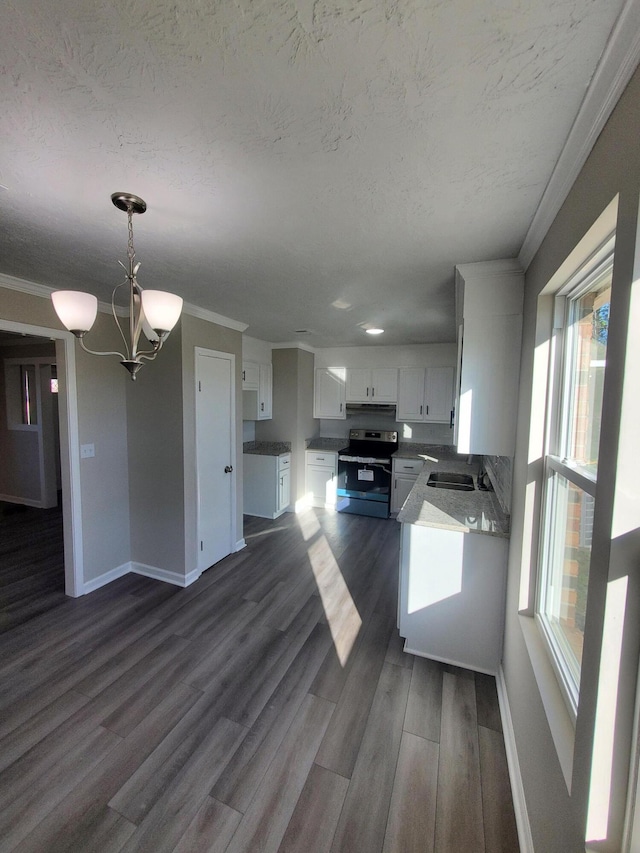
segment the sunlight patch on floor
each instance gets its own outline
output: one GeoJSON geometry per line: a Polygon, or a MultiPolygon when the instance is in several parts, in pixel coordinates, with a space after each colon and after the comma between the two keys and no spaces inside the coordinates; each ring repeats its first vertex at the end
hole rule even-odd
{"type": "Polygon", "coordinates": [[[362,620],[326,537],[322,535],[309,545],[307,552],[334,644],[335,650],[341,665],[345,666],[362,626],[362,620]]]}
{"type": "Polygon", "coordinates": [[[296,519],[300,528],[302,535],[305,541],[309,541],[313,537],[320,532],[321,528],[315,513],[311,510],[308,510],[296,516],[296,519]]]}

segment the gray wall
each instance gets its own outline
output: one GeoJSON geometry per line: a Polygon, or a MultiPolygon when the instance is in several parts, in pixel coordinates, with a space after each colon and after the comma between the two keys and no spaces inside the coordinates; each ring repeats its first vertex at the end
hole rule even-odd
{"type": "Polygon", "coordinates": [[[273,382],[273,418],[265,421],[257,421],[255,427],[256,441],[291,441],[292,456],[291,475],[291,508],[305,494],[305,457],[306,441],[319,433],[319,421],[313,418],[313,400],[314,358],[313,354],[298,348],[284,348],[272,350],[273,382]]]}
{"type": "MultiPolygon", "coordinates": [[[[612,539],[612,516],[616,487],[619,433],[629,298],[633,278],[640,175],[640,73],[636,73],[606,126],[526,274],[525,306],[517,444],[514,466],[512,535],[511,539],[504,656],[504,673],[535,849],[541,853],[583,853],[592,744],[597,696],[603,615],[608,580],[625,575],[630,579],[618,705],[609,842],[602,849],[619,850],[632,729],[631,719],[638,666],[638,616],[640,552],[637,529],[629,533],[622,549],[612,539]],[[535,565],[541,479],[540,456],[531,449],[531,400],[535,348],[548,340],[550,326],[536,335],[536,314],[540,292],[618,192],[619,196],[618,222],[602,437],[599,460],[598,489],[580,701],[573,755],[571,793],[567,790],[523,633],[531,623],[526,608],[522,611],[521,582],[535,565]]],[[[626,458],[624,464],[636,466],[635,458],[626,458]]]]}
{"type": "Polygon", "coordinates": [[[155,361],[144,366],[139,372],[136,381],[127,380],[127,408],[131,557],[132,561],[184,575],[184,471],[183,454],[182,331],[180,321],[170,335],[155,361]]]}

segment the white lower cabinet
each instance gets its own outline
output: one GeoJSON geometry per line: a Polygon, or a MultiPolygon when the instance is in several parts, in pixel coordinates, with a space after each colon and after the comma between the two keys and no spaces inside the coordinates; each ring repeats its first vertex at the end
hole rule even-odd
{"type": "Polygon", "coordinates": [[[400,635],[405,638],[405,651],[477,671],[496,674],[500,664],[502,652],[508,540],[502,537],[402,523],[401,542],[398,626],[400,635]]]}
{"type": "Polygon", "coordinates": [[[337,464],[337,452],[306,451],[306,492],[310,499],[312,506],[319,507],[334,508],[336,500],[337,464]]]}
{"type": "Polygon", "coordinates": [[[282,514],[288,507],[290,503],[290,477],[291,455],[287,453],[280,456],[250,454],[244,453],[243,458],[243,490],[244,514],[273,519],[282,514]]]}
{"type": "Polygon", "coordinates": [[[422,460],[417,458],[393,458],[392,463],[392,479],[391,502],[390,510],[393,514],[399,512],[415,483],[418,476],[422,470],[424,464],[422,460]]]}

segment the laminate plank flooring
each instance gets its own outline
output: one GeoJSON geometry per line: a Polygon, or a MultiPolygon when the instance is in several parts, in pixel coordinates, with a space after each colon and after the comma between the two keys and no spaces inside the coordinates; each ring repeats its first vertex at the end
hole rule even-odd
{"type": "MultiPolygon", "coordinates": [[[[53,585],[63,579],[50,544],[31,553],[24,538],[27,525],[0,540],[0,757],[0,853],[258,853],[402,853],[517,852],[519,848],[494,680],[403,653],[395,622],[400,525],[392,521],[311,510],[301,515],[286,514],[275,521],[245,518],[247,548],[212,567],[193,585],[183,590],[139,576],[126,576],[82,599],[67,599],[53,585]]],[[[45,540],[55,541],[53,513],[45,540]]]]}

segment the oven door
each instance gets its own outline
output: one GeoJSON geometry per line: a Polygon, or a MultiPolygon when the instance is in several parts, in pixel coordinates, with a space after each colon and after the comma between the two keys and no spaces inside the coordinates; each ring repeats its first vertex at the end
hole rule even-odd
{"type": "Polygon", "coordinates": [[[353,457],[346,459],[338,456],[337,511],[382,517],[388,517],[389,513],[391,482],[391,464],[390,459],[377,459],[373,461],[357,461],[353,457]]]}

